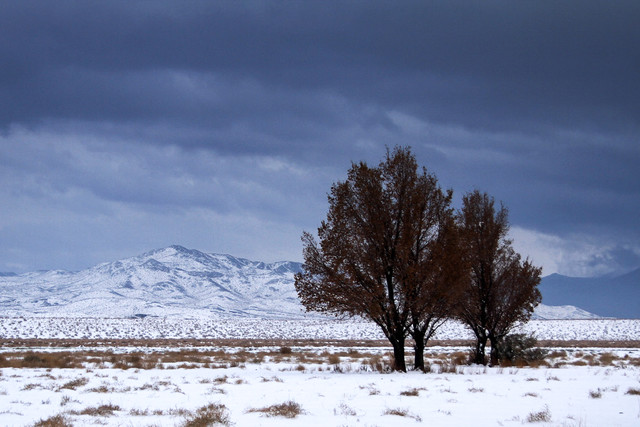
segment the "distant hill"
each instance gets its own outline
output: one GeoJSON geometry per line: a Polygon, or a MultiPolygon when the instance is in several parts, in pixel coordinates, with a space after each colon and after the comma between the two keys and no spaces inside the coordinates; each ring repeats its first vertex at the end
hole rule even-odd
{"type": "MultiPolygon", "coordinates": [[[[0,276],[0,316],[107,317],[144,317],[148,316],[207,317],[255,317],[295,319],[307,316],[297,296],[294,285],[294,273],[301,271],[302,264],[293,262],[264,263],[220,254],[209,254],[179,246],[170,246],[118,261],[103,264],[77,272],[58,270],[0,276]]],[[[533,314],[536,319],[578,319],[593,318],[592,314],[564,302],[562,307],[539,306],[533,314]]]]}
{"type": "Polygon", "coordinates": [[[293,285],[293,275],[300,270],[302,264],[291,262],[261,263],[227,255],[209,254],[179,246],[171,246],[134,257],[100,265],[78,272],[71,272],[59,270],[28,273],[0,278],[0,312],[5,316],[41,315],[54,316],[124,317],[167,316],[200,317],[209,316],[299,317],[304,314],[293,285]]]}
{"type": "Polygon", "coordinates": [[[554,274],[544,277],[539,287],[543,297],[542,302],[547,305],[561,305],[570,304],[604,317],[627,318],[640,318],[640,268],[626,274],[614,277],[577,278],[554,274]]]}

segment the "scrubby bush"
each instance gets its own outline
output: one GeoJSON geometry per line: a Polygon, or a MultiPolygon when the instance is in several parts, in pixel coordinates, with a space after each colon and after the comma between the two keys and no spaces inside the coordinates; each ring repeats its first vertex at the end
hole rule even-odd
{"type": "Polygon", "coordinates": [[[204,427],[219,424],[227,426],[230,425],[230,420],[227,408],[222,404],[213,404],[213,403],[200,408],[191,416],[187,419],[183,425],[183,427],[204,427]]]}
{"type": "Polygon", "coordinates": [[[257,412],[262,413],[270,417],[277,417],[294,418],[303,413],[304,412],[299,404],[292,401],[288,401],[280,404],[275,404],[270,406],[256,409],[249,409],[248,412],[257,412]]]}
{"type": "Polygon", "coordinates": [[[532,336],[524,334],[511,334],[506,336],[500,341],[499,352],[500,362],[508,364],[517,364],[528,365],[537,363],[543,361],[547,353],[547,351],[536,346],[537,342],[536,338],[532,336]]]}
{"type": "Polygon", "coordinates": [[[59,414],[46,419],[42,419],[35,423],[32,427],[72,427],[71,423],[67,417],[61,414],[59,414]]]}
{"type": "Polygon", "coordinates": [[[292,354],[292,348],[288,346],[281,346],[279,350],[279,353],[284,355],[288,355],[292,354]]]}
{"type": "Polygon", "coordinates": [[[547,423],[551,421],[551,415],[548,407],[545,404],[545,408],[542,411],[530,413],[527,418],[527,422],[532,423],[543,422],[547,423]]]}

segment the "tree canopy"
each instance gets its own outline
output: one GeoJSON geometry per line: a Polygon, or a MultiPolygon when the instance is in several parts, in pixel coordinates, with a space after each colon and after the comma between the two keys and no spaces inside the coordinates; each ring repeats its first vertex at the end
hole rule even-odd
{"type": "Polygon", "coordinates": [[[452,191],[442,192],[436,178],[424,169],[420,170],[410,149],[396,147],[378,167],[369,167],[365,163],[353,164],[345,181],[334,184],[328,197],[329,207],[327,218],[318,229],[318,244],[310,233],[303,233],[304,255],[304,271],[296,276],[295,285],[303,305],[309,310],[344,315],[361,316],[371,320],[379,326],[394,348],[394,369],[405,371],[404,352],[405,338],[413,326],[422,327],[431,325],[431,318],[424,313],[438,306],[429,298],[443,298],[446,293],[442,281],[439,260],[444,257],[446,247],[443,232],[451,225],[452,211],[450,207],[452,191]]]}
{"type": "Polygon", "coordinates": [[[427,341],[445,319],[458,318],[476,334],[477,342],[474,360],[483,364],[486,341],[491,340],[493,360],[498,358],[500,342],[518,321],[528,320],[541,297],[537,287],[541,270],[515,252],[507,238],[508,226],[506,207],[495,211],[493,198],[477,191],[464,195],[462,209],[454,214],[451,190],[443,191],[434,175],[419,167],[410,148],[395,147],[376,168],[363,162],[352,164],[345,181],[334,183],[328,196],[329,210],[317,231],[317,241],[311,233],[303,233],[304,270],[295,276],[295,286],[301,301],[307,310],[343,316],[361,316],[378,325],[394,348],[394,370],[406,371],[404,347],[407,336],[413,337],[415,353],[414,369],[424,369],[423,352],[427,341]]]}
{"type": "Polygon", "coordinates": [[[517,323],[529,320],[535,307],[541,300],[541,295],[537,287],[540,282],[541,269],[533,266],[528,259],[523,261],[520,255],[514,251],[507,236],[509,229],[507,209],[502,205],[496,212],[494,199],[487,194],[476,190],[464,196],[462,208],[458,215],[458,221],[467,263],[470,268],[463,298],[459,302],[458,317],[475,333],[477,341],[474,356],[474,363],[484,363],[485,345],[487,338],[491,344],[491,364],[498,364],[501,341],[517,323]]]}

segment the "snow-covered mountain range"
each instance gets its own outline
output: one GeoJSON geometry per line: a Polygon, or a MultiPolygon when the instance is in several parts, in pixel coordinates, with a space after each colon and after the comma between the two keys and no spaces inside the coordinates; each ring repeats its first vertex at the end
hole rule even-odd
{"type": "Polygon", "coordinates": [[[285,317],[300,316],[303,312],[293,285],[293,276],[300,268],[300,263],[282,262],[267,264],[234,257],[229,255],[208,254],[178,246],[172,246],[114,262],[102,264],[77,272],[55,270],[0,277],[0,305],[4,316],[42,315],[55,316],[125,317],[138,316],[168,316],[177,315],[189,317],[209,316],[213,315],[285,317]]]}
{"type": "Polygon", "coordinates": [[[619,318],[629,318],[636,319],[640,318],[640,268],[624,274],[582,278],[564,276],[557,273],[544,277],[539,287],[542,293],[544,303],[554,305],[575,304],[591,312],[596,313],[601,316],[619,318]]]}
{"type": "MultiPolygon", "coordinates": [[[[307,316],[295,292],[293,275],[301,269],[301,263],[289,262],[263,263],[221,254],[208,254],[178,246],[170,246],[118,261],[102,264],[76,273],[58,270],[20,274],[0,274],[0,303],[1,315],[7,317],[31,316],[70,317],[134,317],[157,316],[205,317],[217,316],[236,317],[295,318],[307,316]]],[[[542,319],[594,318],[598,316],[572,306],[542,306],[537,308],[534,318],[542,319]]]]}

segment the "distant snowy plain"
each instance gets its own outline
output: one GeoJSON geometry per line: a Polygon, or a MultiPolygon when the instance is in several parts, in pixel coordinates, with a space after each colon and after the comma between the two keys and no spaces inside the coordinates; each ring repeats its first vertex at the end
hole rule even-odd
{"type": "MultiPolygon", "coordinates": [[[[176,317],[131,319],[127,318],[90,318],[72,317],[66,318],[44,317],[0,317],[0,338],[82,339],[311,339],[334,340],[381,340],[385,339],[380,329],[372,322],[321,318],[287,320],[264,318],[237,318],[221,317],[185,319],[176,317]]],[[[593,319],[589,320],[533,320],[516,328],[514,332],[531,334],[540,340],[562,340],[617,341],[640,340],[640,319],[593,319]]],[[[473,339],[472,334],[461,323],[447,322],[437,332],[434,338],[444,340],[473,339]]]]}

